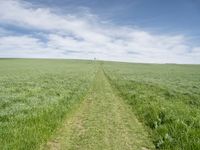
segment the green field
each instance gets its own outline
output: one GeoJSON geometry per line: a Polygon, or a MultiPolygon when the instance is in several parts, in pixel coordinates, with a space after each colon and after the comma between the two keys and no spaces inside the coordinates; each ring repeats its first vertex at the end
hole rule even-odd
{"type": "Polygon", "coordinates": [[[66,116],[70,111],[74,104],[79,103],[85,95],[95,75],[96,68],[93,62],[87,61],[76,61],[54,60],[31,60],[21,59],[23,60],[15,59],[1,59],[0,62],[0,117],[0,149],[37,149],[42,142],[45,142],[66,116]]]}
{"type": "Polygon", "coordinates": [[[114,88],[116,88],[125,101],[130,105],[140,121],[146,126],[152,136],[152,139],[156,148],[163,149],[174,149],[195,150],[200,149],[200,65],[171,65],[167,64],[165,65],[137,64],[115,63],[105,63],[104,67],[106,74],[114,88]]]}
{"type": "Polygon", "coordinates": [[[127,150],[131,149],[140,150],[159,149],[190,150],[196,150],[200,149],[200,65],[183,65],[167,64],[163,65],[153,64],[141,64],[91,61],[71,60],[29,59],[0,59],[0,149],[5,150],[10,150],[14,149],[18,150],[45,149],[82,149],[86,150],[93,149],[127,150]]]}

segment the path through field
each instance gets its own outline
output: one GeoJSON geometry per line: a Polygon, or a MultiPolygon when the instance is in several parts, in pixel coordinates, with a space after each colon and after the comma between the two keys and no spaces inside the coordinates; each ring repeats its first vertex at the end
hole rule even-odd
{"type": "Polygon", "coordinates": [[[130,109],[123,101],[120,97],[116,95],[107,79],[103,72],[101,68],[97,74],[93,85],[91,89],[85,99],[80,106],[76,111],[71,117],[67,118],[63,125],[58,131],[52,138],[42,149],[49,149],[82,150],[143,150],[154,149],[152,144],[147,134],[130,109]]]}

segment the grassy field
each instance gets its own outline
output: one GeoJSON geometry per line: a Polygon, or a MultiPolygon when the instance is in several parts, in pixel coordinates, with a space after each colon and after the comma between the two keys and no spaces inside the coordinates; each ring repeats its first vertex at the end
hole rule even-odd
{"type": "Polygon", "coordinates": [[[131,107],[140,120],[148,129],[156,148],[161,149],[173,149],[196,150],[200,149],[200,65],[173,65],[139,64],[117,63],[104,63],[104,69],[108,78],[112,84],[119,92],[119,93],[123,98],[131,107]]]}
{"type": "Polygon", "coordinates": [[[116,95],[107,79],[104,74],[102,68],[100,68],[97,73],[93,84],[88,94],[81,105],[76,113],[69,120],[68,117],[61,127],[54,138],[54,135],[51,140],[42,149],[51,150],[59,149],[70,150],[129,150],[145,150],[154,149],[154,145],[142,125],[128,106],[124,102],[121,98],[116,95]]]}
{"type": "Polygon", "coordinates": [[[177,65],[139,64],[108,62],[69,60],[27,59],[0,59],[0,149],[4,150],[17,149],[15,150],[40,149],[107,149],[113,150],[120,149],[139,149],[143,150],[154,149],[175,149],[196,150],[200,149],[200,65],[177,65]]]}
{"type": "Polygon", "coordinates": [[[70,111],[70,108],[73,108],[73,105],[80,102],[86,94],[95,75],[96,68],[94,63],[89,61],[61,60],[43,60],[13,59],[1,59],[0,62],[0,149],[38,149],[39,145],[47,140],[49,136],[53,134],[55,128],[62,124],[62,121],[70,111]]]}

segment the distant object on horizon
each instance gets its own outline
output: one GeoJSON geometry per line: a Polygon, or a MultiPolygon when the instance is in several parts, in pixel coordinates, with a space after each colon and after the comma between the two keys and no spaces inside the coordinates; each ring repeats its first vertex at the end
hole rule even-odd
{"type": "Polygon", "coordinates": [[[178,63],[166,63],[164,64],[176,65],[178,63]]]}

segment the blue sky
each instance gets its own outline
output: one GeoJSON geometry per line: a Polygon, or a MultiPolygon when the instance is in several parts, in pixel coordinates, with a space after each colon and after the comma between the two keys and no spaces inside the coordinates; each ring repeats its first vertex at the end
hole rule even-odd
{"type": "Polygon", "coordinates": [[[111,0],[107,1],[97,0],[61,0],[57,1],[53,0],[2,0],[0,3],[0,57],[17,57],[40,58],[70,58],[93,59],[95,56],[97,59],[134,62],[157,63],[192,63],[199,64],[200,62],[200,0],[169,0],[165,1],[157,0],[111,0]]]}
{"type": "Polygon", "coordinates": [[[71,11],[67,8],[79,8],[84,7],[93,13],[105,19],[111,20],[115,23],[122,25],[128,25],[139,26],[139,27],[159,29],[162,28],[163,30],[168,29],[170,32],[183,31],[187,33],[194,33],[198,32],[200,33],[199,29],[200,23],[200,0],[169,0],[165,1],[157,0],[111,0],[107,1],[97,0],[92,1],[90,0],[62,0],[58,1],[52,0],[37,0],[33,3],[41,5],[60,8],[64,11],[71,11]]]}

